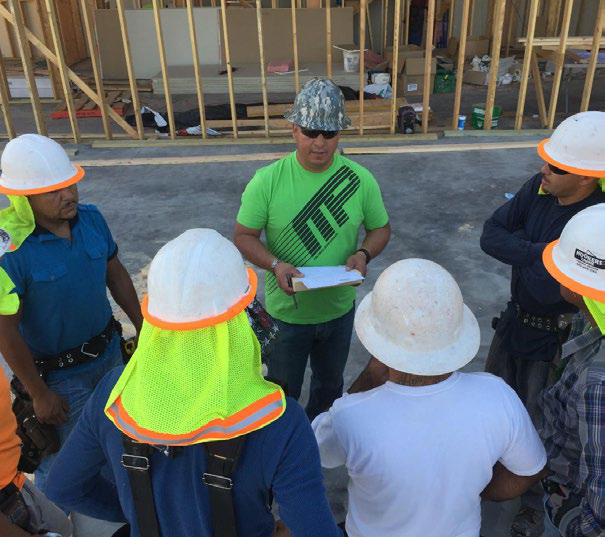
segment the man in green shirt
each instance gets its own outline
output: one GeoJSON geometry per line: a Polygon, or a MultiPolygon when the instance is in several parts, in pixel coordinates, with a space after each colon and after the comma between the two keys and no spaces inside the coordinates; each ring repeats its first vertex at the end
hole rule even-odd
{"type": "Polygon", "coordinates": [[[270,350],[267,362],[270,376],[287,384],[289,395],[299,399],[307,362],[310,356],[312,374],[309,400],[306,411],[310,419],[329,408],[335,399],[341,396],[343,388],[343,373],[349,351],[354,315],[355,289],[349,286],[335,287],[299,293],[294,301],[290,279],[302,276],[297,267],[341,265],[358,270],[365,276],[367,263],[384,249],[390,237],[390,226],[378,183],[367,169],[336,153],[340,131],[350,126],[351,122],[344,112],[344,98],[339,88],[331,81],[314,79],[305,85],[295,100],[294,108],[284,116],[291,122],[297,151],[258,171],[244,190],[234,234],[234,242],[244,257],[266,271],[266,309],[276,320],[279,330],[270,350]],[[363,224],[366,232],[362,245],[358,248],[359,227],[363,224]],[[264,229],[266,245],[259,239],[264,229]]]}

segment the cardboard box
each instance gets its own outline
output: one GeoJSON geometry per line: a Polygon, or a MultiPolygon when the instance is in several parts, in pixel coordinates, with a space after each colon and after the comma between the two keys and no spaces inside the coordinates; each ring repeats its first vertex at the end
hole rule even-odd
{"type": "MultiPolygon", "coordinates": [[[[468,37],[465,48],[465,57],[483,56],[490,53],[489,46],[489,39],[484,37],[468,37]]],[[[459,40],[455,37],[451,37],[448,41],[447,50],[447,54],[450,58],[455,59],[457,58],[459,49],[459,40]]]]}
{"type": "MultiPolygon", "coordinates": [[[[30,93],[26,82],[25,77],[7,77],[9,92],[11,98],[30,98],[30,93]]],[[[35,76],[35,81],[39,97],[42,98],[53,98],[54,96],[51,82],[49,77],[45,77],[35,76]]]]}
{"type": "MultiPolygon", "coordinates": [[[[412,75],[402,74],[398,79],[397,96],[403,96],[424,95],[424,75],[412,75]]],[[[434,74],[431,74],[430,79],[430,89],[429,94],[433,94],[434,80],[434,74]]]]}
{"type": "Polygon", "coordinates": [[[463,83],[471,84],[476,85],[487,85],[489,77],[489,72],[476,71],[470,70],[466,70],[463,75],[463,83]]]}
{"type": "MultiPolygon", "coordinates": [[[[410,58],[406,58],[403,73],[407,75],[423,75],[425,71],[425,58],[423,57],[420,58],[414,57],[410,58]]],[[[431,62],[431,73],[435,75],[437,62],[436,58],[433,58],[431,62]]]]}
{"type": "Polygon", "coordinates": [[[393,69],[393,47],[386,47],[384,55],[385,60],[390,67],[392,73],[401,73],[404,68],[406,58],[424,58],[424,49],[416,45],[406,45],[399,47],[398,69],[393,69]]]}

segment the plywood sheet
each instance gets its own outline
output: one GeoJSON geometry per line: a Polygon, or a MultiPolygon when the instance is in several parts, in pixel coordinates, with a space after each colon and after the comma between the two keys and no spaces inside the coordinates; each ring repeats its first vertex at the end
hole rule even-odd
{"type": "MultiPolygon", "coordinates": [[[[160,62],[152,10],[126,10],[126,17],[134,69],[136,78],[152,78],[160,69],[160,62]]],[[[95,10],[97,31],[103,74],[103,78],[118,79],[127,78],[125,63],[118,18],[116,10],[95,10]]],[[[162,9],[161,17],[167,64],[173,66],[192,65],[191,47],[189,43],[187,14],[185,9],[162,9]]],[[[198,44],[199,63],[203,65],[216,65],[220,64],[218,9],[205,7],[206,8],[194,8],[194,15],[198,44]]]]}
{"type": "MultiPolygon", "coordinates": [[[[259,59],[259,49],[255,9],[231,8],[227,12],[227,24],[232,65],[257,63],[259,59]]],[[[326,19],[325,8],[320,9],[296,9],[299,62],[304,63],[320,63],[326,61],[326,19]]],[[[291,8],[280,8],[274,9],[266,8],[262,10],[265,60],[267,62],[293,58],[291,8]]],[[[331,9],[332,29],[332,44],[353,43],[353,8],[331,9]]],[[[333,48],[333,60],[335,64],[342,62],[342,52],[333,48]]]]}

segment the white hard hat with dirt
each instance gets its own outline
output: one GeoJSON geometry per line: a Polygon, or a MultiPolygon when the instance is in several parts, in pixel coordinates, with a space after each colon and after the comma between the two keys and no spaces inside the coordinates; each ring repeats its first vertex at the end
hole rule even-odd
{"type": "Polygon", "coordinates": [[[439,375],[455,371],[470,362],[477,353],[480,343],[480,331],[476,318],[463,301],[461,292],[455,280],[443,267],[429,260],[411,258],[399,261],[387,268],[379,277],[373,289],[362,301],[358,308],[355,319],[355,330],[364,347],[378,360],[389,367],[398,371],[425,376],[439,375]]]}

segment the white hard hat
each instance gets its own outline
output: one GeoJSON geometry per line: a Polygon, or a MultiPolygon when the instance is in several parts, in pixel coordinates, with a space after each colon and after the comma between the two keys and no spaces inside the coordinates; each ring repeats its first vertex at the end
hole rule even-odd
{"type": "Polygon", "coordinates": [[[37,134],[24,134],[10,141],[5,147],[1,157],[0,166],[2,173],[0,177],[0,192],[9,195],[26,195],[39,194],[59,190],[80,181],[85,173],[81,167],[71,162],[66,152],[58,143],[51,139],[37,134]]]}
{"type": "Polygon", "coordinates": [[[214,325],[229,320],[242,311],[255,298],[257,283],[256,273],[251,269],[246,269],[241,255],[234,245],[213,229],[191,229],[164,245],[155,256],[150,266],[148,277],[148,294],[143,301],[142,312],[147,321],[153,325],[168,330],[191,330],[214,325]]]}
{"type": "Polygon", "coordinates": [[[7,252],[10,250],[12,241],[9,233],[5,229],[0,228],[0,259],[7,252]]]}
{"type": "Polygon", "coordinates": [[[570,219],[564,228],[559,239],[548,244],[543,253],[544,264],[549,273],[560,283],[572,291],[592,300],[605,301],[605,204],[598,204],[585,209],[579,212],[570,219]]]}
{"type": "Polygon", "coordinates": [[[457,370],[472,360],[480,346],[480,330],[476,319],[470,310],[463,302],[461,292],[455,280],[443,267],[429,260],[411,258],[397,262],[386,269],[379,277],[372,291],[362,300],[355,317],[355,330],[365,348],[382,363],[398,371],[419,375],[439,375],[457,370]]]}
{"type": "Polygon", "coordinates": [[[564,120],[553,133],[551,138],[541,141],[538,147],[538,152],[541,158],[555,166],[574,174],[601,178],[605,177],[605,112],[589,111],[576,114],[564,120]]]}

